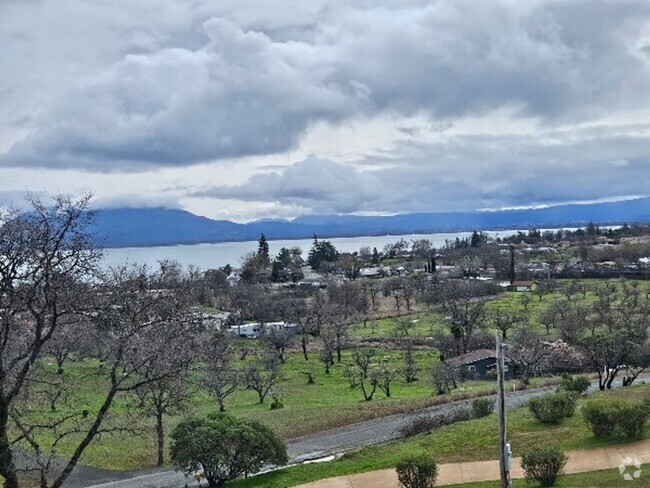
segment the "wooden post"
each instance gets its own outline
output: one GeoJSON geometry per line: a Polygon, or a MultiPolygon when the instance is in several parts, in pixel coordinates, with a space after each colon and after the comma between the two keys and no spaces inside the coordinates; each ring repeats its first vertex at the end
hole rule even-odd
{"type": "Polygon", "coordinates": [[[516,279],[516,275],[514,249],[514,245],[511,244],[509,248],[510,254],[510,268],[509,273],[510,283],[512,284],[516,279]]]}
{"type": "Polygon", "coordinates": [[[511,488],[509,468],[510,461],[509,456],[509,447],[506,440],[506,421],[505,398],[505,373],[504,369],[505,363],[501,333],[497,330],[496,335],[497,376],[498,386],[498,410],[499,432],[500,464],[500,470],[501,488],[511,488]]]}

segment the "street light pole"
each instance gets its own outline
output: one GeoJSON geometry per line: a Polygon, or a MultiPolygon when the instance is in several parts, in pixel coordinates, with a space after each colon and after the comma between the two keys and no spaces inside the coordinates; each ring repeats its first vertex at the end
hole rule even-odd
{"type": "Polygon", "coordinates": [[[504,345],[502,341],[501,333],[497,330],[496,335],[497,376],[498,384],[498,410],[499,432],[500,462],[500,470],[501,488],[511,488],[510,469],[510,461],[511,457],[510,446],[506,440],[506,421],[505,398],[505,374],[504,345]]]}

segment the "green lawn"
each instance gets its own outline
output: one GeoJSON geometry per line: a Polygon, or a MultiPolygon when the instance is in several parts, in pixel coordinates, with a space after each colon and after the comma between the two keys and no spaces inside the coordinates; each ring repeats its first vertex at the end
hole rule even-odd
{"type": "Polygon", "coordinates": [[[397,321],[410,321],[413,325],[410,334],[417,337],[427,337],[444,328],[442,315],[432,310],[430,311],[418,311],[397,317],[374,319],[370,319],[363,323],[353,325],[350,329],[350,335],[354,337],[365,338],[373,337],[378,338],[387,339],[393,336],[395,329],[395,325],[397,321]]]}
{"type": "MultiPolygon", "coordinates": [[[[352,389],[343,374],[344,364],[350,359],[351,351],[345,351],[342,363],[335,365],[329,375],[324,373],[324,367],[315,354],[306,362],[299,352],[290,353],[284,368],[284,378],[280,384],[285,408],[278,410],[269,410],[270,398],[260,405],[255,391],[240,389],[226,400],[227,410],[235,415],[260,420],[287,439],[314,432],[397,413],[408,412],[432,405],[494,391],[495,385],[491,382],[470,381],[463,383],[449,395],[434,397],[428,379],[428,371],[439,356],[434,351],[418,350],[415,355],[422,370],[419,381],[408,385],[402,378],[394,381],[390,399],[378,390],[372,401],[364,401],[360,391],[352,389]],[[302,372],[308,369],[314,372],[317,384],[307,386],[307,378],[302,372]]],[[[155,466],[156,459],[153,420],[138,416],[137,408],[118,397],[105,425],[137,427],[143,431],[138,435],[122,432],[102,435],[87,448],[82,458],[82,464],[114,470],[132,470],[155,466]]],[[[96,375],[97,365],[94,361],[70,363],[64,373],[74,386],[75,408],[96,411],[103,400],[104,380],[96,375]]],[[[216,403],[205,391],[197,391],[191,397],[182,415],[193,413],[201,415],[217,409],[216,403]]],[[[382,350],[376,358],[398,367],[402,360],[400,351],[382,350]]],[[[58,452],[61,457],[69,456],[80,439],[76,436],[71,436],[59,445],[58,452]]],[[[166,417],[166,429],[168,434],[179,420],[180,416],[166,417]]],[[[540,385],[548,379],[535,378],[532,386],[540,385]]],[[[47,446],[47,432],[40,436],[47,446]]],[[[47,416],[49,412],[46,407],[39,415],[47,416]]],[[[53,375],[53,365],[48,367],[53,375]]]]}
{"type": "MultiPolygon", "coordinates": [[[[485,418],[458,423],[431,433],[377,446],[369,447],[347,455],[336,461],[325,463],[296,466],[246,480],[240,480],[229,485],[237,488],[258,486],[273,487],[287,487],[323,478],[392,467],[401,459],[409,455],[426,454],[431,455],[440,463],[496,459],[498,455],[498,440],[497,419],[494,414],[485,418]]],[[[571,418],[563,420],[558,426],[548,426],[537,422],[525,407],[508,413],[508,435],[515,457],[531,447],[554,444],[565,450],[576,450],[626,442],[617,438],[602,439],[594,438],[584,422],[579,411],[571,418]]],[[[596,394],[632,401],[650,398],[650,384],[596,394]]],[[[645,436],[650,435],[650,426],[647,426],[645,436]]]]}

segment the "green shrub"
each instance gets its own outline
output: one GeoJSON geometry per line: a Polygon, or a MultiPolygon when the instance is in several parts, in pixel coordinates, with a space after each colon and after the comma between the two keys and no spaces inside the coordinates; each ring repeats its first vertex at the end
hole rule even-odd
{"type": "Polygon", "coordinates": [[[475,399],[472,403],[472,410],[474,418],[481,418],[490,415],[494,411],[495,401],[494,399],[484,398],[475,399]]]}
{"type": "Polygon", "coordinates": [[[171,433],[171,459],[178,468],[188,473],[195,472],[198,466],[202,466],[210,486],[220,486],[247,473],[258,472],[263,466],[276,465],[283,465],[289,462],[285,444],[272,430],[255,420],[239,419],[224,413],[211,413],[204,417],[189,417],[180,421],[171,433]]]}
{"type": "Polygon", "coordinates": [[[616,410],[611,402],[607,402],[600,400],[592,400],[582,407],[582,414],[585,421],[590,428],[595,437],[608,437],[613,435],[616,428],[616,410]]]}
{"type": "Polygon", "coordinates": [[[649,412],[644,407],[644,405],[625,405],[617,411],[617,429],[621,435],[628,437],[638,437],[643,433],[649,412]]]}
{"type": "Polygon", "coordinates": [[[426,456],[419,456],[406,458],[398,463],[396,467],[397,474],[400,485],[405,488],[431,488],[435,483],[438,473],[438,468],[434,459],[426,456]]]}
{"type": "Polygon", "coordinates": [[[566,374],[562,376],[562,378],[558,387],[558,390],[578,394],[576,395],[581,395],[585,393],[591,385],[591,381],[587,377],[582,375],[573,377],[573,376],[566,374]]]}
{"type": "Polygon", "coordinates": [[[552,446],[548,447],[536,448],[527,452],[522,455],[521,466],[524,471],[526,480],[531,481],[535,481],[545,487],[553,487],[557,479],[562,472],[567,460],[566,454],[557,447],[552,446]]]}
{"type": "Polygon", "coordinates": [[[574,416],[575,408],[575,400],[569,395],[565,393],[552,393],[539,397],[532,398],[529,402],[529,409],[537,420],[542,423],[553,424],[558,423],[562,418],[574,416]]]}
{"type": "Polygon", "coordinates": [[[637,437],[642,434],[650,412],[647,407],[647,403],[627,403],[614,400],[615,401],[594,400],[586,404],[582,409],[584,419],[596,437],[606,437],[614,435],[629,437],[637,437]]]}
{"type": "Polygon", "coordinates": [[[650,413],[650,399],[646,399],[648,398],[644,399],[642,405],[644,409],[645,410],[650,413]]]}

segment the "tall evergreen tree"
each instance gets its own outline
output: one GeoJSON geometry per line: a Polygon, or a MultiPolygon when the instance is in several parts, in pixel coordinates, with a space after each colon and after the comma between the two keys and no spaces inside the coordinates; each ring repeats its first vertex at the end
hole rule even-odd
{"type": "Polygon", "coordinates": [[[267,267],[270,263],[270,255],[269,246],[266,238],[263,232],[258,242],[258,255],[261,259],[263,264],[267,267]]]}
{"type": "Polygon", "coordinates": [[[339,253],[335,246],[329,241],[318,241],[317,236],[314,234],[314,242],[312,247],[309,252],[307,263],[314,269],[319,269],[323,263],[330,262],[334,262],[339,258],[339,253]]]}

